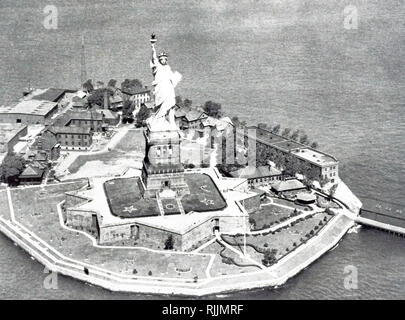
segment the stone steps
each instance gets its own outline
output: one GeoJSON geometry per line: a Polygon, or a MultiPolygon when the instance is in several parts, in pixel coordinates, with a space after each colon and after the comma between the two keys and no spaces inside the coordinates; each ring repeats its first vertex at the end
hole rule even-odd
{"type": "Polygon", "coordinates": [[[185,214],[184,208],[181,202],[180,198],[177,197],[176,200],[179,210],[182,215],[186,215],[185,214]]]}
{"type": "Polygon", "coordinates": [[[164,216],[165,214],[164,210],[163,205],[160,198],[159,193],[156,193],[156,199],[160,213],[161,213],[161,216],[164,216]]]}

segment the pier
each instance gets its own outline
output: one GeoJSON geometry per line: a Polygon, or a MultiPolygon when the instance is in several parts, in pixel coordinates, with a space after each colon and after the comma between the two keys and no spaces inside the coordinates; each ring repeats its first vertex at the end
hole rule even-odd
{"type": "Polygon", "coordinates": [[[357,223],[395,234],[399,236],[405,237],[405,216],[402,211],[403,205],[396,203],[387,202],[380,200],[369,198],[365,198],[365,202],[363,207],[360,212],[359,216],[355,219],[357,223]]]}

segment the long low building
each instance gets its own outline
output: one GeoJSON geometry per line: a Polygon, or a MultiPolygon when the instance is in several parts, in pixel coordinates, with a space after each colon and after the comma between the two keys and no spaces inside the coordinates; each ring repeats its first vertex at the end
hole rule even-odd
{"type": "Polygon", "coordinates": [[[92,138],[93,134],[90,128],[86,128],[71,126],[73,127],[49,127],[47,130],[55,134],[57,140],[63,149],[68,150],[86,150],[90,148],[92,144],[92,138]]]}
{"type": "Polygon", "coordinates": [[[18,142],[21,137],[26,136],[28,132],[27,127],[26,125],[4,124],[0,124],[0,153],[6,153],[13,152],[13,148],[18,142]]]}
{"type": "Polygon", "coordinates": [[[286,159],[291,156],[296,159],[302,164],[305,164],[306,170],[302,172],[297,172],[318,179],[326,179],[333,183],[337,182],[338,174],[338,160],[333,156],[292,140],[273,133],[267,130],[253,126],[254,127],[248,127],[249,130],[243,133],[245,141],[248,145],[251,140],[251,142],[255,141],[256,158],[259,159],[265,156],[267,157],[266,161],[270,160],[276,163],[277,166],[281,167],[285,166],[286,159]],[[251,130],[255,130],[255,135],[251,135],[251,130]]]}
{"type": "Polygon", "coordinates": [[[11,123],[34,124],[45,124],[50,123],[52,117],[58,110],[58,103],[44,100],[37,100],[25,100],[21,101],[14,105],[10,106],[0,106],[0,123],[11,123]]]}

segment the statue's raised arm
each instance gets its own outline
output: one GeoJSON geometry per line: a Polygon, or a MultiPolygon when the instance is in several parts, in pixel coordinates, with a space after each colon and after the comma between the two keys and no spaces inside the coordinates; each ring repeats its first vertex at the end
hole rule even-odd
{"type": "Polygon", "coordinates": [[[175,123],[174,117],[175,95],[175,91],[174,89],[181,79],[181,74],[177,72],[173,72],[167,62],[168,60],[168,56],[166,52],[162,52],[157,55],[155,45],[157,41],[156,37],[153,33],[150,40],[152,48],[152,53],[151,66],[154,79],[152,83],[154,87],[155,105],[159,109],[149,122],[150,125],[159,122],[159,127],[166,121],[170,127],[178,129],[175,123]]]}

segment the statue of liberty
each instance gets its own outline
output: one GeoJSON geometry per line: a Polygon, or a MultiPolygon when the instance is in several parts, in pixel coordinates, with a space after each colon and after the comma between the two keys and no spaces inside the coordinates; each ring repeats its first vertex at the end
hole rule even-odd
{"type": "Polygon", "coordinates": [[[158,109],[156,113],[150,117],[147,121],[152,130],[179,130],[175,122],[174,114],[175,98],[175,91],[174,89],[181,79],[182,77],[179,72],[173,72],[167,63],[168,55],[164,51],[157,55],[155,47],[156,37],[153,33],[150,40],[151,41],[152,51],[152,58],[150,64],[154,78],[152,84],[154,87],[155,105],[158,109]]]}

